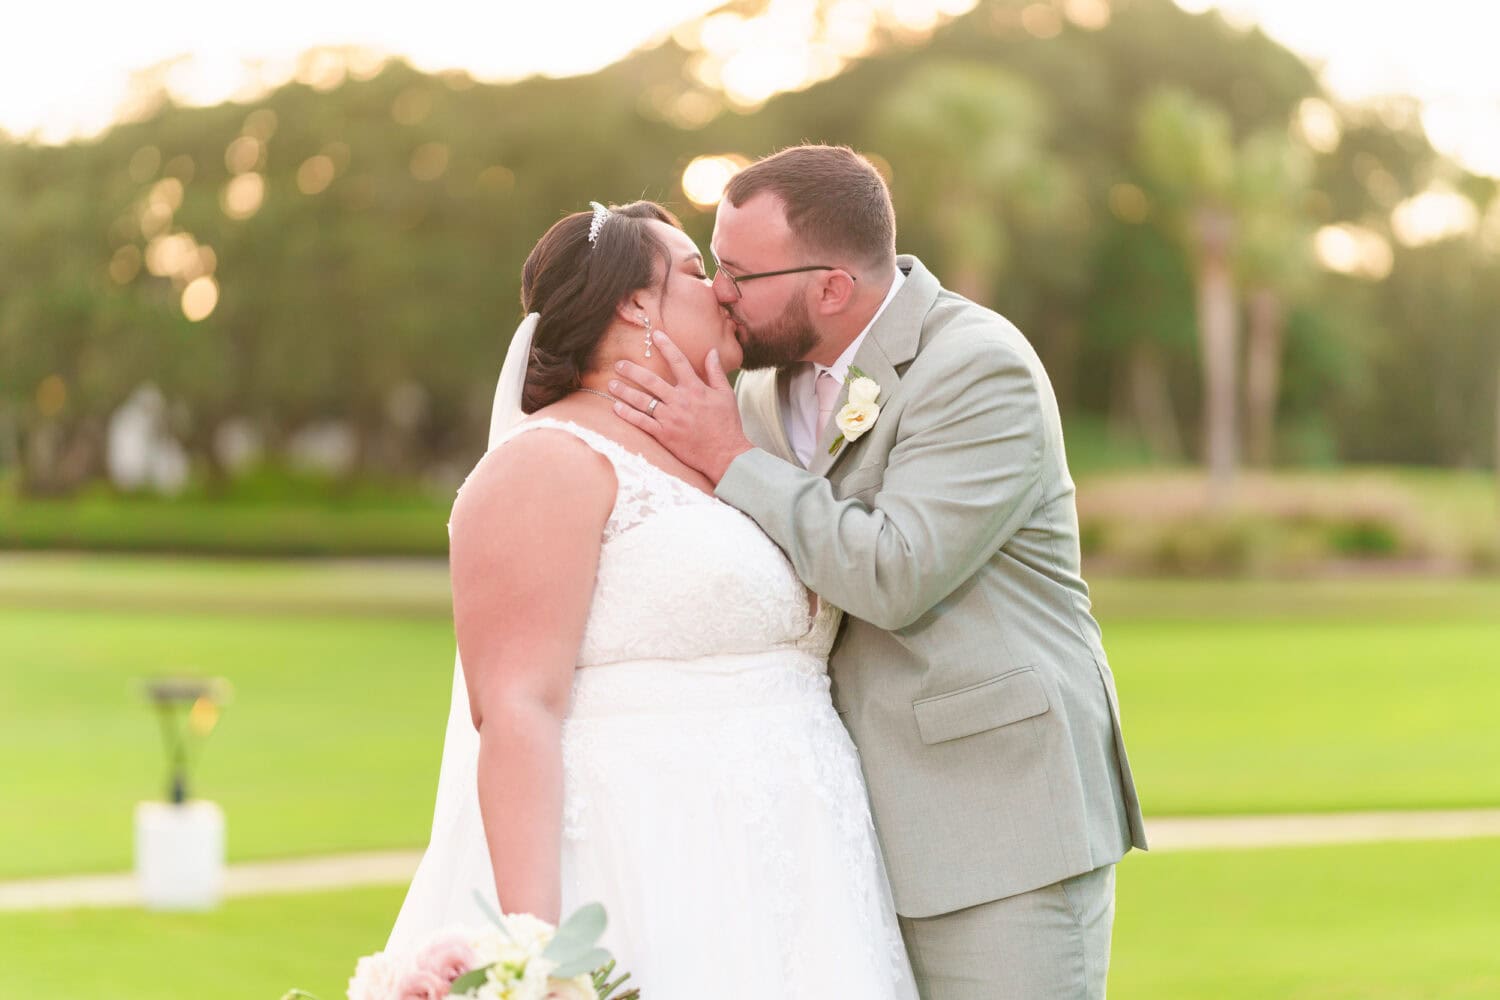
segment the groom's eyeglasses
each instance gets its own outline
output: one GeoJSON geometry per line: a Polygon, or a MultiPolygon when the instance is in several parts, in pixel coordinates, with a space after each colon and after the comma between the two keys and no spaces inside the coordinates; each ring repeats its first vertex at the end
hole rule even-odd
{"type": "MultiPolygon", "coordinates": [[[[709,254],[713,260],[715,269],[713,280],[718,283],[720,276],[728,280],[734,291],[734,300],[738,301],[742,296],[741,283],[761,278],[820,270],[843,270],[834,265],[810,265],[736,276],[726,270],[711,249],[709,254]]],[[[851,273],[850,280],[858,280],[851,273]]]]}

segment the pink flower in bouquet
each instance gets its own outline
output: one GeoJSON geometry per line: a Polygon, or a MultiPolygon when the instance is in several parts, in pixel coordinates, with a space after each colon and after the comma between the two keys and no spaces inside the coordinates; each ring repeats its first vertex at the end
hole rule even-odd
{"type": "Polygon", "coordinates": [[[444,933],[430,940],[416,955],[415,968],[432,973],[448,985],[477,965],[477,956],[465,936],[457,933],[444,933]]]}
{"type": "Polygon", "coordinates": [[[398,982],[395,996],[401,1000],[443,1000],[450,994],[450,981],[424,968],[418,967],[407,971],[398,982]]]}

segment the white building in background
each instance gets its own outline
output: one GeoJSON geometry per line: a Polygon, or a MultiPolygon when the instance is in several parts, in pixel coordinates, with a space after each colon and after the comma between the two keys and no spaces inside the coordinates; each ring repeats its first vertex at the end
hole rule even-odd
{"type": "Polygon", "coordinates": [[[219,425],[214,434],[214,452],[221,466],[230,474],[238,473],[258,463],[261,459],[264,448],[262,436],[252,423],[242,418],[232,418],[219,425]]]}
{"type": "Polygon", "coordinates": [[[176,495],[186,486],[189,474],[189,463],[187,453],[167,431],[168,408],[166,400],[154,385],[146,383],[136,389],[111,417],[108,425],[106,464],[111,481],[122,490],[149,490],[160,494],[176,495]]]}
{"type": "Polygon", "coordinates": [[[294,469],[316,472],[328,475],[342,475],[353,468],[358,456],[358,439],[352,427],[346,421],[326,420],[305,425],[288,438],[285,451],[288,463],[294,469]]]}

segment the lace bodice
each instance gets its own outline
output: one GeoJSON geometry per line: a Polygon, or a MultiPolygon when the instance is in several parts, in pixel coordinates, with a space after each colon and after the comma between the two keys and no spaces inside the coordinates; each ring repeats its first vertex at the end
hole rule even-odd
{"type": "Polygon", "coordinates": [[[838,611],[819,600],[817,614],[811,612],[809,596],[785,555],[747,515],[657,467],[643,456],[588,428],[551,418],[537,418],[517,425],[496,443],[497,448],[518,434],[547,429],[570,433],[610,461],[618,483],[615,504],[605,526],[592,603],[577,663],[580,668],[643,660],[682,659],[794,649],[825,662],[838,624],[838,611]]]}

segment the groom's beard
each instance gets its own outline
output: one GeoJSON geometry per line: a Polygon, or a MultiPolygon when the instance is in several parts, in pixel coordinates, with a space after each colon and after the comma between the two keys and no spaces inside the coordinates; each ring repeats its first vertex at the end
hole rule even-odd
{"type": "Polygon", "coordinates": [[[743,352],[742,369],[782,368],[802,361],[818,345],[818,336],[812,325],[806,302],[801,296],[794,296],[779,316],[756,330],[740,322],[741,344],[743,352]]]}

